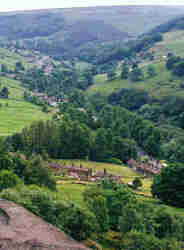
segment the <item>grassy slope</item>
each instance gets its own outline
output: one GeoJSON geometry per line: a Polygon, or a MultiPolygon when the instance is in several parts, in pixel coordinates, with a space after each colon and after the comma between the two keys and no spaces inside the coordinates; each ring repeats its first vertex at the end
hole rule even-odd
{"type": "MultiPolygon", "coordinates": [[[[88,95],[99,92],[105,95],[108,95],[117,90],[123,88],[134,88],[141,89],[147,91],[150,95],[158,98],[174,94],[175,95],[179,95],[183,96],[184,94],[184,90],[180,88],[181,78],[179,80],[178,78],[173,76],[165,67],[165,63],[163,62],[156,62],[158,63],[154,63],[155,69],[156,67],[157,74],[155,77],[151,78],[145,77],[144,81],[136,82],[132,82],[129,80],[123,80],[118,78],[115,80],[111,81],[107,81],[106,75],[97,75],[95,81],[96,83],[90,87],[87,91],[88,95]]],[[[146,76],[146,74],[147,66],[144,66],[143,68],[146,76]]]]}
{"type": "Polygon", "coordinates": [[[155,50],[156,55],[160,56],[164,56],[165,55],[169,52],[173,52],[175,54],[180,56],[184,56],[184,30],[176,30],[174,31],[168,32],[164,34],[163,33],[163,38],[164,38],[162,42],[157,43],[153,48],[154,52],[155,50]]]}
{"type": "Polygon", "coordinates": [[[5,64],[8,68],[9,69],[13,70],[15,69],[15,65],[17,61],[22,62],[22,63],[26,69],[27,68],[28,68],[32,66],[32,64],[27,62],[25,58],[22,56],[16,53],[12,52],[7,49],[3,48],[0,48],[0,64],[5,64]]]}
{"type": "Polygon", "coordinates": [[[10,92],[10,98],[8,99],[0,99],[0,104],[2,104],[2,107],[0,107],[0,136],[4,136],[9,135],[15,132],[21,131],[22,128],[32,123],[33,121],[43,119],[48,119],[50,116],[47,114],[42,112],[40,107],[30,103],[24,101],[23,98],[23,94],[24,90],[22,87],[20,82],[10,79],[4,77],[0,77],[0,79],[1,87],[6,86],[9,88],[10,92]]]}

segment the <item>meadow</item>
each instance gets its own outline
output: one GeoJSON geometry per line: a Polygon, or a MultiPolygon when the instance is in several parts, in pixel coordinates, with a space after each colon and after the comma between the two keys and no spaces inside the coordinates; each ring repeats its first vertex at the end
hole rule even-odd
{"type": "Polygon", "coordinates": [[[96,93],[100,93],[107,96],[111,94],[111,93],[119,90],[123,88],[129,88],[127,89],[133,88],[142,90],[147,91],[150,95],[150,96],[158,98],[162,98],[166,96],[173,95],[183,96],[184,95],[184,91],[180,86],[181,82],[181,78],[172,75],[172,73],[166,69],[165,64],[165,62],[157,62],[159,63],[155,63],[151,64],[155,67],[156,72],[156,76],[150,78],[148,77],[146,72],[147,72],[148,65],[142,67],[144,74],[144,80],[139,81],[137,82],[133,82],[130,80],[125,80],[121,79],[118,77],[114,80],[113,81],[109,81],[107,80],[107,76],[104,74],[95,76],[95,84],[94,84],[88,88],[87,92],[88,96],[96,93]]]}
{"type": "Polygon", "coordinates": [[[156,55],[161,56],[167,55],[168,52],[171,52],[179,56],[184,56],[184,45],[183,47],[184,41],[184,31],[182,30],[172,30],[174,31],[167,32],[164,34],[163,35],[163,41],[160,42],[155,44],[154,48],[153,46],[153,50],[154,50],[156,55]]]}
{"type": "Polygon", "coordinates": [[[10,93],[8,99],[0,99],[0,136],[5,136],[10,135],[16,132],[20,132],[23,128],[30,125],[33,121],[40,120],[45,120],[51,118],[50,114],[49,114],[42,112],[41,107],[28,102],[24,101],[23,97],[24,91],[25,89],[22,87],[20,82],[15,80],[4,77],[0,77],[0,88],[7,87],[8,87],[10,93]]]}
{"type": "Polygon", "coordinates": [[[48,119],[49,115],[45,113],[42,112],[40,107],[30,103],[23,101],[11,100],[7,100],[1,99],[0,102],[1,105],[0,110],[0,136],[5,136],[10,135],[16,132],[20,132],[23,128],[30,125],[33,121],[40,120],[44,120],[48,119]]]}
{"type": "Polygon", "coordinates": [[[24,57],[14,52],[12,52],[9,50],[4,48],[0,48],[0,64],[5,64],[8,68],[10,70],[14,70],[15,68],[15,66],[17,62],[21,62],[22,64],[25,68],[29,68],[33,66],[30,62],[29,64],[24,57]]]}

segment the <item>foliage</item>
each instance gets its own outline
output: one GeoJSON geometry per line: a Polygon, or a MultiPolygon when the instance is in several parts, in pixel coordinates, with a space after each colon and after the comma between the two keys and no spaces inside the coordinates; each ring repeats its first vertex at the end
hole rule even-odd
{"type": "Polygon", "coordinates": [[[109,103],[115,105],[121,105],[121,106],[130,110],[135,110],[140,108],[145,104],[151,101],[151,98],[146,91],[137,89],[129,89],[123,88],[118,91],[111,94],[108,98],[109,103]]]}
{"type": "Polygon", "coordinates": [[[77,240],[83,240],[89,237],[89,236],[93,231],[96,224],[94,217],[84,210],[77,207],[73,204],[61,202],[59,198],[57,198],[56,194],[49,191],[49,190],[34,185],[32,186],[22,186],[21,188],[13,189],[8,189],[0,194],[3,199],[10,200],[22,205],[37,215],[41,217],[45,220],[49,222],[63,230],[77,240]]]}
{"type": "Polygon", "coordinates": [[[55,190],[56,188],[56,184],[53,178],[51,173],[47,167],[45,165],[41,158],[39,156],[34,158],[33,158],[30,162],[26,167],[23,172],[24,180],[25,184],[29,184],[27,185],[34,184],[40,186],[45,186],[51,189],[55,190]]]}
{"type": "Polygon", "coordinates": [[[15,174],[11,171],[7,170],[2,170],[4,171],[0,171],[0,190],[2,191],[4,189],[11,188],[17,185],[19,185],[23,183],[21,179],[15,174]]]}
{"type": "Polygon", "coordinates": [[[133,187],[134,189],[138,189],[138,188],[142,187],[143,184],[142,183],[141,179],[137,177],[133,180],[133,183],[132,181],[133,187]]]}
{"type": "Polygon", "coordinates": [[[109,81],[111,81],[115,79],[116,77],[116,70],[114,69],[112,69],[107,72],[107,77],[109,81]]]}
{"type": "Polygon", "coordinates": [[[148,77],[151,77],[149,78],[156,76],[156,74],[157,74],[154,66],[152,65],[150,65],[147,70],[148,77]]]}
{"type": "Polygon", "coordinates": [[[102,182],[101,185],[102,186],[92,187],[85,191],[84,195],[84,199],[89,207],[90,211],[94,213],[98,222],[100,225],[102,231],[107,231],[105,230],[113,229],[117,230],[118,228],[118,222],[121,215],[121,211],[125,205],[126,203],[135,201],[134,200],[134,196],[132,192],[124,185],[119,185],[110,181],[107,179],[102,182]]]}
{"type": "Polygon", "coordinates": [[[152,187],[152,192],[154,196],[160,199],[166,203],[172,205],[179,207],[183,207],[184,202],[182,192],[183,184],[184,186],[183,180],[183,176],[184,170],[183,172],[184,167],[183,164],[175,163],[174,163],[169,166],[163,169],[160,175],[156,176],[155,175],[154,181],[152,187]]]}
{"type": "Polygon", "coordinates": [[[130,74],[130,79],[134,82],[135,82],[143,80],[144,76],[143,72],[141,68],[136,67],[134,68],[133,68],[130,74]]]}
{"type": "Polygon", "coordinates": [[[126,234],[123,241],[122,242],[121,249],[132,250],[130,249],[145,250],[149,249],[152,250],[166,250],[164,249],[172,250],[176,249],[177,250],[181,249],[181,244],[180,244],[173,240],[173,241],[166,240],[166,241],[161,240],[157,239],[154,235],[142,233],[140,232],[133,231],[126,234]]]}
{"type": "Polygon", "coordinates": [[[128,79],[129,73],[129,66],[127,64],[123,64],[122,67],[121,75],[121,79],[128,79]]]}
{"type": "Polygon", "coordinates": [[[6,100],[9,96],[9,91],[7,87],[4,87],[0,92],[0,98],[6,98],[6,100]]]}

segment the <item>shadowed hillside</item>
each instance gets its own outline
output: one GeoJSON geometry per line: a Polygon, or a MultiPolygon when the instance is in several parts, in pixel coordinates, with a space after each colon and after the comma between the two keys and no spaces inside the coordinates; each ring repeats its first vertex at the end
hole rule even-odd
{"type": "Polygon", "coordinates": [[[85,46],[90,42],[94,42],[99,44],[104,42],[125,41],[149,30],[159,25],[183,14],[183,7],[176,7],[140,6],[115,6],[111,7],[100,7],[80,8],[62,9],[44,10],[20,12],[2,13],[0,16],[0,37],[18,41],[15,46],[31,49],[35,49],[51,55],[61,55],[64,53],[68,53],[78,48],[85,46]]]}

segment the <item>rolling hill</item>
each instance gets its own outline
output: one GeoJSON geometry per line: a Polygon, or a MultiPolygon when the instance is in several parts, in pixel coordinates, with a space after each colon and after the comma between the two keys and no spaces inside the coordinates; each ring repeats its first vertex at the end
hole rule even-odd
{"type": "MultiPolygon", "coordinates": [[[[158,62],[152,63],[155,67],[157,74],[155,77],[151,78],[145,77],[145,79],[141,81],[137,82],[133,82],[129,80],[123,80],[118,78],[112,81],[107,81],[107,79],[106,74],[96,76],[96,83],[90,87],[86,92],[90,95],[96,93],[102,93],[102,94],[107,96],[111,94],[111,93],[119,90],[123,88],[134,89],[138,89],[146,91],[153,97],[158,98],[162,98],[169,95],[175,95],[182,96],[184,95],[184,91],[180,85],[182,81],[182,79],[173,76],[170,71],[167,70],[165,66],[165,62],[163,60],[162,62],[158,62]]],[[[145,75],[147,70],[148,65],[142,67],[145,75]]]]}
{"type": "Polygon", "coordinates": [[[150,30],[159,25],[183,14],[184,7],[177,7],[143,6],[113,6],[109,7],[99,7],[81,8],[61,9],[30,11],[21,12],[1,13],[0,16],[0,38],[19,41],[15,46],[24,47],[31,49],[36,49],[51,55],[62,55],[62,54],[74,50],[91,42],[96,43],[119,41],[126,41],[150,30]]]}

